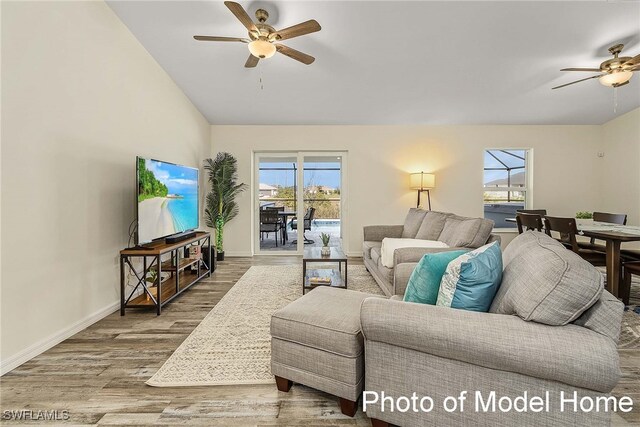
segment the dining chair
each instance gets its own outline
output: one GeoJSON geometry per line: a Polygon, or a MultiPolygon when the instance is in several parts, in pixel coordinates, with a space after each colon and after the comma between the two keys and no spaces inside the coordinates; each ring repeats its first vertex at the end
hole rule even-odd
{"type": "MultiPolygon", "coordinates": [[[[618,214],[599,212],[593,212],[593,221],[599,222],[603,222],[621,225],[626,225],[627,221],[627,214],[618,214]]],[[[579,246],[583,248],[588,249],[604,252],[606,251],[606,246],[602,244],[596,244],[596,238],[592,237],[589,242],[579,242],[579,246]]]]}
{"type": "Polygon", "coordinates": [[[516,213],[516,221],[519,234],[521,234],[525,231],[530,230],[538,231],[542,231],[543,225],[542,217],[540,214],[520,213],[516,213]]]}
{"type": "Polygon", "coordinates": [[[546,216],[547,214],[547,210],[545,209],[519,209],[515,211],[517,212],[515,213],[535,214],[543,216],[546,216]]]}
{"type": "Polygon", "coordinates": [[[568,218],[544,216],[545,232],[552,237],[551,232],[555,231],[561,235],[559,241],[565,245],[570,250],[571,250],[595,266],[606,266],[606,257],[604,253],[587,249],[580,248],[577,242],[576,237],[578,231],[575,218],[568,218]]]}
{"type": "Polygon", "coordinates": [[[281,228],[280,216],[278,215],[278,211],[273,209],[266,209],[260,212],[260,227],[261,239],[266,232],[267,235],[272,232],[274,233],[275,241],[275,246],[278,247],[278,233],[280,232],[281,228]]]}
{"type": "Polygon", "coordinates": [[[640,276],[640,262],[628,262],[623,265],[624,275],[623,281],[621,282],[619,291],[619,295],[625,305],[629,305],[630,293],[633,275],[640,276]]]}

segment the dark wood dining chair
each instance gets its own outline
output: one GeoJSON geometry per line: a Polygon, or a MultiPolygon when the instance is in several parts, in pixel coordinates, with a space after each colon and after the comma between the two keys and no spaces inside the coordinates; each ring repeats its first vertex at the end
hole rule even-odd
{"type": "Polygon", "coordinates": [[[619,295],[625,305],[629,305],[630,293],[633,275],[640,276],[640,262],[628,262],[623,265],[624,272],[624,276],[622,281],[620,285],[619,295]]]}
{"type": "Polygon", "coordinates": [[[543,225],[542,216],[538,214],[520,213],[516,213],[516,221],[519,234],[521,234],[525,231],[530,230],[538,231],[542,231],[543,225]]]}
{"type": "Polygon", "coordinates": [[[567,218],[546,216],[544,219],[545,231],[548,235],[552,237],[551,232],[556,231],[560,236],[559,241],[565,245],[570,250],[571,250],[595,266],[606,266],[606,258],[604,253],[588,249],[579,248],[576,238],[578,232],[575,218],[567,218]]]}
{"type": "Polygon", "coordinates": [[[517,213],[534,214],[542,216],[546,216],[547,214],[547,210],[545,209],[520,209],[516,210],[516,214],[517,213]]]}
{"type": "MultiPolygon", "coordinates": [[[[619,214],[599,212],[593,212],[593,220],[597,222],[605,222],[609,223],[622,225],[626,225],[627,221],[627,214],[619,214]]],[[[589,249],[604,252],[606,251],[606,246],[603,244],[597,244],[596,239],[592,237],[589,242],[580,242],[578,243],[581,248],[589,249]]]]}

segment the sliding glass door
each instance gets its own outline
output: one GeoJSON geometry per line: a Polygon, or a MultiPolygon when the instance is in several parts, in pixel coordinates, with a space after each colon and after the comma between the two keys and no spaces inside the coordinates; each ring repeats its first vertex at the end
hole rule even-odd
{"type": "Polygon", "coordinates": [[[342,175],[345,153],[276,152],[255,153],[253,190],[254,198],[254,254],[302,254],[304,247],[322,245],[322,232],[330,236],[330,246],[341,246],[342,240],[343,204],[342,200],[343,188],[342,175]]]}

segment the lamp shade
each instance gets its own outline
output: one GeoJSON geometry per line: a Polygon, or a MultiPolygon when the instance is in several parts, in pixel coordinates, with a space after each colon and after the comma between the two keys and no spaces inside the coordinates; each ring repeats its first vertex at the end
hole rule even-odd
{"type": "Polygon", "coordinates": [[[417,173],[410,173],[410,189],[415,190],[424,190],[431,189],[435,188],[435,175],[428,173],[419,172],[417,173]]]}
{"type": "Polygon", "coordinates": [[[616,71],[609,74],[605,74],[599,78],[600,84],[611,87],[625,83],[630,80],[634,73],[630,71],[616,71]]]}
{"type": "Polygon", "coordinates": [[[269,58],[274,55],[276,51],[276,47],[271,43],[267,41],[262,39],[258,39],[253,41],[248,44],[248,49],[252,55],[258,58],[269,58]]]}

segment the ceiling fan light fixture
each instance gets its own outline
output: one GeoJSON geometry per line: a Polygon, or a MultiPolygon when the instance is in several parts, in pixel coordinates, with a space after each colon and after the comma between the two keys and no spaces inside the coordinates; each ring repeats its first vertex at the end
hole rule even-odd
{"type": "Polygon", "coordinates": [[[276,47],[271,43],[267,41],[262,39],[258,39],[253,41],[248,44],[248,48],[251,54],[256,57],[263,59],[272,57],[276,52],[276,47]]]}
{"type": "Polygon", "coordinates": [[[629,81],[633,75],[633,72],[629,71],[615,71],[613,72],[599,77],[599,82],[603,85],[610,87],[614,87],[625,83],[629,81]]]}

